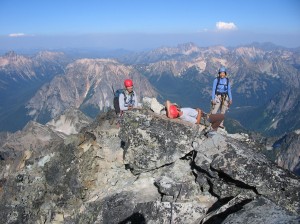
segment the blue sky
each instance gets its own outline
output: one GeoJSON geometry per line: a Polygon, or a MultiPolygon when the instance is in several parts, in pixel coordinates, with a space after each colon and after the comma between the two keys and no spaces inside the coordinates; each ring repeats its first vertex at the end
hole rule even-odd
{"type": "Polygon", "coordinates": [[[41,48],[83,48],[81,47],[115,49],[120,48],[132,50],[140,50],[165,46],[171,46],[188,42],[193,42],[200,46],[222,45],[233,46],[255,42],[269,42],[288,47],[300,47],[300,0],[294,0],[168,0],[62,0],[0,0],[0,49],[41,48]]]}

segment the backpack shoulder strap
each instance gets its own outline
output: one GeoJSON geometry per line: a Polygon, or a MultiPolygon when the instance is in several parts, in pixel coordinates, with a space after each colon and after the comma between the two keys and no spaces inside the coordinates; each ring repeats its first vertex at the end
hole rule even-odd
{"type": "Polygon", "coordinates": [[[127,96],[124,89],[121,89],[123,90],[119,93],[122,94],[124,95],[124,101],[126,101],[127,97],[127,96]]]}
{"type": "Polygon", "coordinates": [[[217,82],[215,89],[215,95],[217,92],[217,88],[220,82],[220,77],[218,76],[217,78],[216,76],[217,82]]]}
{"type": "Polygon", "coordinates": [[[227,78],[226,76],[227,82],[227,89],[228,91],[229,80],[228,76],[227,78]]]}

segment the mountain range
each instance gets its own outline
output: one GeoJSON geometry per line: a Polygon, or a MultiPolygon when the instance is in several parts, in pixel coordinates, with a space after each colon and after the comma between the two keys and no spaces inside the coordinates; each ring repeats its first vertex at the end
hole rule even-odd
{"type": "Polygon", "coordinates": [[[24,109],[27,102],[35,95],[37,90],[44,84],[52,80],[53,77],[57,75],[64,74],[65,67],[71,60],[61,52],[48,52],[46,51],[40,52],[33,56],[19,55],[12,51],[0,57],[0,130],[15,131],[25,126],[27,122],[31,120],[31,117],[27,116],[26,112],[24,109]]]}
{"type": "Polygon", "coordinates": [[[209,112],[210,106],[212,83],[220,66],[226,66],[228,70],[228,76],[232,86],[233,98],[233,104],[227,114],[228,120],[235,119],[240,126],[235,128],[261,132],[266,135],[277,136],[300,128],[300,122],[297,116],[300,110],[299,97],[299,85],[300,53],[299,49],[289,49],[269,44],[254,44],[230,48],[222,46],[199,47],[191,42],[173,47],[164,47],[149,51],[116,55],[115,58],[73,59],[59,52],[41,52],[31,58],[11,52],[1,57],[0,70],[1,74],[1,130],[15,131],[23,127],[27,121],[32,120],[45,123],[57,116],[70,107],[78,108],[93,118],[100,112],[112,107],[113,89],[122,88],[122,83],[125,78],[133,78],[135,85],[135,89],[140,97],[147,96],[156,96],[160,102],[169,99],[185,107],[199,107],[209,112]]]}

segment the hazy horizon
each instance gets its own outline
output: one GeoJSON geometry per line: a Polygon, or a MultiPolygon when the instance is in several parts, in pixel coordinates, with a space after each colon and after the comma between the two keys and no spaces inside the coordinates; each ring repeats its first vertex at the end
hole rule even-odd
{"type": "Polygon", "coordinates": [[[242,5],[239,0],[217,0],[213,1],[197,0],[167,0],[163,1],[153,0],[149,1],[129,0],[100,0],[91,0],[83,2],[78,0],[60,0],[42,1],[30,0],[26,1],[20,0],[0,1],[0,50],[3,51],[25,49],[23,50],[38,49],[87,48],[122,49],[136,51],[158,48],[162,46],[175,46],[183,43],[192,42],[201,47],[214,46],[212,45],[235,46],[249,44],[255,42],[263,43],[270,42],[276,45],[292,48],[300,47],[300,0],[245,0],[242,5]]]}
{"type": "Polygon", "coordinates": [[[236,40],[241,37],[230,34],[222,40],[216,41],[214,35],[188,34],[168,34],[164,35],[160,34],[148,34],[106,35],[97,35],[68,36],[43,36],[35,37],[35,36],[12,40],[8,38],[2,38],[0,39],[2,43],[0,47],[0,52],[17,51],[50,50],[69,49],[99,49],[108,51],[117,50],[142,51],[156,49],[162,47],[175,47],[178,45],[188,43],[193,43],[200,47],[209,47],[219,45],[227,47],[234,47],[256,43],[271,43],[278,46],[289,48],[296,48],[300,47],[298,36],[286,35],[289,40],[290,41],[280,41],[285,35],[281,35],[280,38],[273,35],[273,40],[267,35],[259,39],[252,39],[249,34],[245,34],[246,38],[242,38],[242,40],[236,40]]]}

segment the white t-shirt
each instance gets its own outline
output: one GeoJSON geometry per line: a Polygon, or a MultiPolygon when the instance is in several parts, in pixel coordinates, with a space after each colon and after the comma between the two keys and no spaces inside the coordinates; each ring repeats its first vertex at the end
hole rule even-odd
{"type": "Polygon", "coordinates": [[[119,95],[119,106],[121,111],[125,111],[129,109],[127,108],[130,106],[134,107],[138,107],[138,98],[135,91],[134,91],[130,94],[125,90],[124,90],[124,94],[122,94],[119,95]],[[126,94],[126,102],[125,99],[125,95],[123,95],[126,94]]]}
{"type": "Polygon", "coordinates": [[[196,124],[197,120],[198,112],[196,109],[190,108],[182,108],[180,109],[183,113],[179,118],[185,121],[192,122],[190,123],[196,124]]]}

